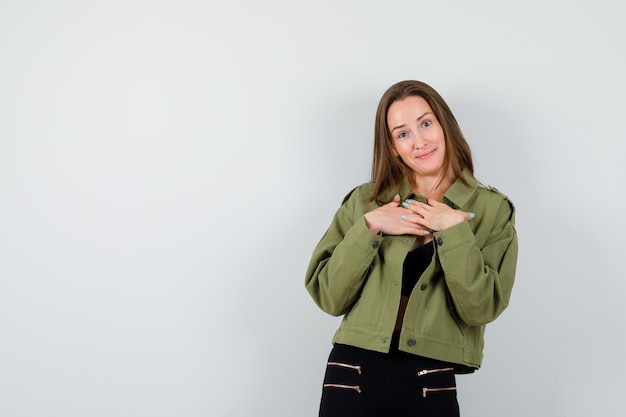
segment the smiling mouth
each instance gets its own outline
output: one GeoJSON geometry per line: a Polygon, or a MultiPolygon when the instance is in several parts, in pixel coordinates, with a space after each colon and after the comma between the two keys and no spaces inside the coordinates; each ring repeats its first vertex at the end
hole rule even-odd
{"type": "Polygon", "coordinates": [[[432,150],[424,154],[420,155],[417,156],[417,159],[426,159],[432,155],[435,151],[436,150],[432,150]]]}

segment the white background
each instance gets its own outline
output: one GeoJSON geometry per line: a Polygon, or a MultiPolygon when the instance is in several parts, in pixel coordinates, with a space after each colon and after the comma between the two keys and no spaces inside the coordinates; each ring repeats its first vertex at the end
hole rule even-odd
{"type": "Polygon", "coordinates": [[[473,148],[478,178],[510,196],[516,204],[520,251],[517,279],[509,309],[487,329],[484,367],[476,374],[458,377],[463,416],[610,416],[623,410],[625,323],[624,225],[626,28],[619,0],[433,1],[188,1],[20,1],[0,0],[0,415],[4,417],[192,416],[316,416],[330,338],[340,321],[318,310],[304,289],[304,274],[311,253],[347,190],[369,179],[375,107],[383,91],[398,80],[418,79],[433,85],[447,100],[473,148]]]}

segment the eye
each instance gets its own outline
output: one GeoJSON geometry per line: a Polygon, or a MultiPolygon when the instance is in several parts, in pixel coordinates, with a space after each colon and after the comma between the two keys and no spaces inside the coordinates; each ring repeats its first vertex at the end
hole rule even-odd
{"type": "Polygon", "coordinates": [[[408,133],[406,132],[400,132],[397,136],[398,139],[404,139],[404,138],[408,137],[408,133]]]}
{"type": "Polygon", "coordinates": [[[430,127],[432,124],[433,123],[429,120],[425,120],[423,121],[421,126],[424,128],[430,127]]]}

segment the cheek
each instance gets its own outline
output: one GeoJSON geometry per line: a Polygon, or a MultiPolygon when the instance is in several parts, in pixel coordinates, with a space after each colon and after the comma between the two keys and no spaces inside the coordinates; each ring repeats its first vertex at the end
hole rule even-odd
{"type": "Polygon", "coordinates": [[[398,144],[396,144],[393,148],[393,152],[394,156],[401,158],[404,160],[406,158],[410,158],[412,151],[413,145],[407,142],[402,142],[398,144]]]}

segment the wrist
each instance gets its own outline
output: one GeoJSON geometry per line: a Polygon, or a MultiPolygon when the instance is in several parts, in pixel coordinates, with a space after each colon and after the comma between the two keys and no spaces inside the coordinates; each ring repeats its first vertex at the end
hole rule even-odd
{"type": "Polygon", "coordinates": [[[366,227],[373,233],[378,235],[382,236],[383,233],[382,228],[375,225],[373,225],[368,221],[367,216],[368,215],[364,215],[364,219],[366,227]]]}

